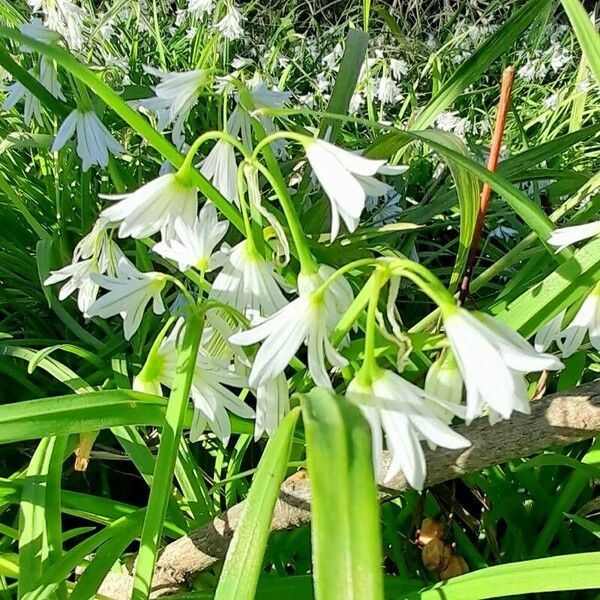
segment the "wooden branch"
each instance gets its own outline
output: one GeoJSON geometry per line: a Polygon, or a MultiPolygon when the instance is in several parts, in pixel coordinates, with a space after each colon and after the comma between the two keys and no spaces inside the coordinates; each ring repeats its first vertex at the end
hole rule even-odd
{"type": "MultiPolygon", "coordinates": [[[[519,457],[525,457],[556,445],[563,446],[587,439],[600,432],[600,381],[576,387],[569,392],[551,395],[531,403],[531,415],[514,414],[513,419],[490,426],[485,418],[476,419],[471,426],[459,425],[454,429],[471,440],[472,446],[464,450],[426,450],[428,470],[427,485],[433,485],[519,457]]],[[[154,598],[185,590],[188,582],[196,575],[224,558],[245,505],[241,502],[199,529],[167,545],[159,558],[152,588],[154,598]]],[[[274,512],[271,531],[287,530],[310,522],[310,483],[301,471],[284,482],[274,512]]],[[[105,581],[99,593],[115,600],[128,599],[131,583],[131,577],[110,575],[105,581]]],[[[409,487],[401,474],[385,488],[380,488],[381,501],[386,501],[397,496],[409,487]]],[[[384,467],[389,463],[389,455],[385,452],[384,467]]]]}

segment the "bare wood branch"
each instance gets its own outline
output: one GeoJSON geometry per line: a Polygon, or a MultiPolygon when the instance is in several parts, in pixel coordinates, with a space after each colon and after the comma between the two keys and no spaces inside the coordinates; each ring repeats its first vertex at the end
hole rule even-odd
{"type": "MultiPolygon", "coordinates": [[[[427,485],[433,485],[519,457],[525,457],[553,446],[567,445],[592,437],[600,431],[600,381],[577,387],[569,392],[547,396],[531,403],[531,415],[516,414],[511,420],[490,426],[485,418],[478,419],[471,426],[459,425],[455,429],[472,441],[472,446],[465,450],[446,450],[426,451],[428,468],[427,485]]],[[[190,534],[167,545],[159,558],[152,588],[154,598],[185,590],[188,582],[196,575],[224,558],[244,506],[243,501],[190,534]]],[[[274,511],[272,531],[294,528],[310,522],[310,483],[306,477],[295,475],[284,482],[274,511]]],[[[118,600],[129,597],[131,577],[110,575],[105,581],[100,591],[102,595],[118,600]]],[[[387,487],[379,489],[382,501],[394,498],[409,487],[401,474],[387,487]]],[[[390,457],[386,452],[383,468],[387,466],[390,457]]]]}

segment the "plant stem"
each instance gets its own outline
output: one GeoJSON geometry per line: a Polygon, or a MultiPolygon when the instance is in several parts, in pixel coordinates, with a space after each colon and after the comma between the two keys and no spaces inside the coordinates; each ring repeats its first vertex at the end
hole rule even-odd
{"type": "Polygon", "coordinates": [[[139,555],[133,583],[132,600],[145,600],[149,594],[168,502],[172,489],[173,476],[180,439],[182,434],[184,417],[188,403],[192,380],[203,327],[203,321],[197,312],[191,310],[186,321],[185,333],[179,353],[176,372],[166,411],[158,455],[141,537],[139,555]]]}
{"type": "MultiPolygon", "coordinates": [[[[514,67],[508,67],[503,71],[499,104],[489,157],[487,164],[488,170],[492,172],[496,170],[500,153],[507,115],[510,104],[510,99],[514,77],[514,67]]],[[[480,198],[480,205],[463,279],[459,291],[458,304],[462,306],[468,294],[474,266],[479,248],[481,235],[492,191],[491,187],[486,183],[483,186],[480,198]]]]}

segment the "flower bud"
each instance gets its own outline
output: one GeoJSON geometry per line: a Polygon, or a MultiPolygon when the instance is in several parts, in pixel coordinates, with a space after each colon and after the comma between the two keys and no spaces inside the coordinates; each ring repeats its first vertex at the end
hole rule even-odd
{"type": "MultiPolygon", "coordinates": [[[[454,358],[451,352],[447,351],[442,354],[430,367],[426,376],[425,385],[425,392],[433,397],[438,398],[452,404],[460,404],[462,396],[463,383],[461,375],[454,358]]],[[[437,404],[431,409],[439,419],[448,424],[451,422],[454,415],[451,411],[437,404]]]]}

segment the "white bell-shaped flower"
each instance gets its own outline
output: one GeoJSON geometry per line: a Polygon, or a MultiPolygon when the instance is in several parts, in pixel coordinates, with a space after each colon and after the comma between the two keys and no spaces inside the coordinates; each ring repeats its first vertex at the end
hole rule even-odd
{"type": "Polygon", "coordinates": [[[551,346],[553,342],[559,342],[562,327],[562,323],[566,313],[566,309],[559,313],[537,331],[534,341],[534,348],[539,352],[544,352],[551,346]]]}
{"type": "Polygon", "coordinates": [[[468,447],[470,442],[447,425],[433,413],[439,408],[460,414],[460,408],[428,394],[390,370],[379,369],[372,376],[370,384],[362,382],[360,375],[351,381],[346,392],[346,398],[360,408],[370,426],[373,446],[373,459],[376,475],[382,463],[383,442],[382,429],[385,434],[388,448],[392,456],[390,465],[382,481],[388,482],[402,471],[410,485],[419,491],[423,488],[426,476],[426,462],[420,440],[426,440],[433,445],[453,449],[468,447]]]}
{"type": "Polygon", "coordinates": [[[588,334],[590,343],[596,350],[600,350],[600,286],[596,286],[592,292],[587,296],[576,314],[570,323],[561,331],[556,340],[564,358],[567,358],[576,352],[582,344],[586,334],[588,334]]]}
{"type": "Polygon", "coordinates": [[[330,236],[332,241],[338,236],[340,225],[340,216],[351,233],[357,228],[359,220],[364,209],[367,196],[377,196],[385,194],[391,188],[373,177],[377,173],[387,169],[387,174],[396,174],[404,172],[405,168],[385,167],[386,160],[377,160],[365,158],[355,153],[347,151],[321,139],[316,139],[306,143],[306,154],[309,162],[315,174],[331,203],[331,229],[330,236]]]}
{"type": "Polygon", "coordinates": [[[225,39],[232,40],[241,38],[244,34],[244,31],[242,25],[243,17],[238,8],[232,3],[230,3],[227,12],[223,18],[218,22],[216,26],[225,39]]]}
{"type": "MultiPolygon", "coordinates": [[[[430,366],[427,372],[424,389],[429,396],[436,398],[454,406],[460,405],[462,397],[463,387],[463,380],[459,369],[453,356],[450,352],[446,352],[430,366]]],[[[446,424],[450,424],[456,412],[448,409],[439,404],[430,405],[430,412],[437,417],[446,424]]]]}
{"type": "Polygon", "coordinates": [[[122,238],[126,237],[141,238],[148,237],[161,230],[163,238],[167,242],[176,236],[175,222],[179,219],[186,223],[193,223],[196,217],[198,207],[197,190],[193,185],[185,180],[177,173],[168,173],[158,177],[147,183],[132,193],[111,196],[103,195],[104,199],[117,200],[115,204],[103,210],[101,214],[102,218],[114,224],[119,224],[118,236],[122,238]]]}
{"type": "Polygon", "coordinates": [[[518,333],[491,317],[482,313],[471,313],[462,308],[455,307],[451,310],[445,309],[444,325],[450,346],[459,368],[466,388],[467,407],[466,420],[470,422],[482,413],[485,407],[489,407],[492,422],[498,418],[509,419],[513,410],[527,414],[530,412],[526,381],[524,375],[529,372],[560,369],[564,366],[554,355],[537,353],[518,333]]]}
{"type": "Polygon", "coordinates": [[[89,308],[88,313],[90,317],[96,316],[107,318],[119,314],[124,322],[124,336],[128,341],[137,330],[143,317],[147,305],[151,302],[155,314],[159,315],[166,311],[161,296],[161,292],[166,282],[164,275],[155,272],[141,273],[126,257],[120,257],[117,266],[117,277],[112,277],[100,274],[93,274],[92,279],[96,284],[109,291],[102,296],[89,308]]]}
{"type": "Polygon", "coordinates": [[[222,240],[228,229],[229,225],[228,221],[219,221],[216,209],[211,203],[206,203],[201,210],[199,215],[191,224],[178,217],[175,219],[174,229],[176,237],[160,242],[151,249],[163,257],[177,262],[180,271],[184,271],[192,267],[204,272],[209,271],[222,265],[224,257],[220,252],[221,261],[213,252],[216,245],[222,240]]]}
{"type": "Polygon", "coordinates": [[[60,126],[52,147],[52,151],[59,151],[76,132],[77,140],[77,152],[82,160],[82,167],[85,172],[94,164],[104,168],[108,167],[109,152],[116,155],[123,153],[124,149],[118,141],[113,137],[93,111],[83,112],[77,109],[69,114],[60,126]]]}
{"type": "Polygon", "coordinates": [[[254,432],[254,439],[257,440],[265,433],[270,436],[274,433],[281,421],[290,409],[288,384],[284,374],[280,374],[257,388],[255,392],[256,402],[256,412],[254,432]]]}
{"type": "Polygon", "coordinates": [[[221,270],[213,283],[209,298],[232,307],[252,321],[258,318],[272,315],[288,303],[280,288],[288,287],[282,277],[278,275],[272,262],[266,260],[258,254],[250,242],[244,240],[231,249],[223,248],[226,260],[221,270]]]}

